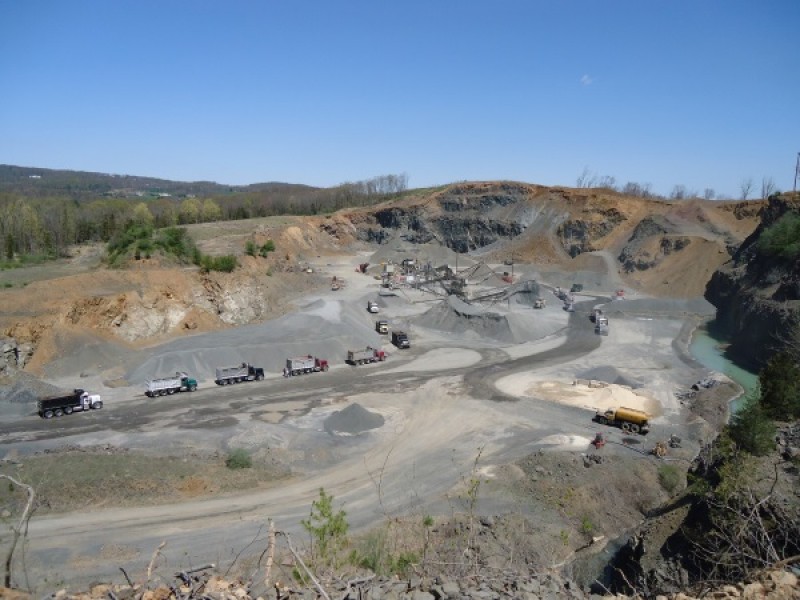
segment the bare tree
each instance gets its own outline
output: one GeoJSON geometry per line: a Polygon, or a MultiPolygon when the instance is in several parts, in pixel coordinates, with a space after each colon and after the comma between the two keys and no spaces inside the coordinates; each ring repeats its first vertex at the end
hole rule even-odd
{"type": "Polygon", "coordinates": [[[576,181],[576,187],[581,188],[587,188],[596,187],[597,177],[594,173],[589,170],[588,166],[585,166],[582,172],[578,177],[576,181]]]}
{"type": "Polygon", "coordinates": [[[766,199],[770,197],[776,190],[776,185],[772,177],[766,177],[766,176],[762,178],[761,187],[761,198],[766,199]]]}
{"type": "Polygon", "coordinates": [[[673,189],[670,195],[670,199],[681,200],[687,198],[687,190],[685,186],[681,184],[676,184],[673,189]]]}
{"type": "Polygon", "coordinates": [[[705,188],[704,191],[703,197],[707,200],[711,200],[716,196],[715,192],[713,188],[705,188]]]}
{"type": "Polygon", "coordinates": [[[605,175],[600,178],[598,183],[598,187],[603,188],[611,189],[615,189],[616,185],[616,178],[613,176],[605,175]]]}
{"type": "Polygon", "coordinates": [[[741,196],[741,200],[747,200],[753,189],[754,183],[752,178],[748,177],[741,182],[740,186],[741,196]]]}
{"type": "Polygon", "coordinates": [[[621,193],[628,195],[644,198],[652,197],[651,188],[651,184],[648,183],[642,184],[635,182],[628,182],[620,189],[621,193]]]}

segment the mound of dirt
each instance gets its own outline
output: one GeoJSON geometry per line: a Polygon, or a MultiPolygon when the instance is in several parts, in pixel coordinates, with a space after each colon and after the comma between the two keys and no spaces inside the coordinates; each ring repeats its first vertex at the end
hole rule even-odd
{"type": "Polygon", "coordinates": [[[539,318],[538,312],[530,311],[525,313],[501,310],[498,306],[497,310],[489,310],[479,305],[467,303],[454,296],[450,296],[414,320],[414,325],[439,330],[451,334],[484,339],[490,339],[506,343],[521,343],[543,338],[564,327],[559,321],[539,318]]]}
{"type": "Polygon", "coordinates": [[[32,375],[25,372],[19,372],[13,376],[0,381],[0,417],[7,416],[23,416],[28,415],[36,411],[36,403],[38,399],[47,396],[67,392],[44,382],[32,375]]]}
{"type": "Polygon", "coordinates": [[[331,434],[343,434],[356,435],[374,429],[381,427],[384,423],[384,417],[378,414],[370,412],[357,403],[353,403],[344,409],[340,411],[335,412],[324,421],[324,430],[331,434]]]}

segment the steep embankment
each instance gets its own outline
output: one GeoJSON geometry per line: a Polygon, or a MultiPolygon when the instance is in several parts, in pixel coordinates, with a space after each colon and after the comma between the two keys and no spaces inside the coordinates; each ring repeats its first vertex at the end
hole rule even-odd
{"type": "Polygon", "coordinates": [[[346,211],[322,220],[319,227],[340,240],[358,240],[380,244],[399,239],[409,244],[439,243],[460,253],[471,252],[498,262],[513,258],[517,262],[528,262],[569,271],[574,268],[574,258],[600,249],[615,256],[615,266],[627,285],[655,295],[689,297],[701,295],[711,274],[730,257],[732,250],[755,228],[758,203],[712,202],[693,200],[675,202],[626,196],[610,190],[554,188],[511,182],[458,183],[427,194],[420,193],[376,207],[346,211]]]}
{"type": "Polygon", "coordinates": [[[742,243],[729,262],[713,274],[707,287],[706,298],[717,307],[717,324],[730,338],[731,344],[729,352],[736,358],[755,367],[760,366],[795,333],[800,317],[800,258],[765,251],[759,244],[762,234],[788,213],[800,213],[800,195],[773,196],[760,213],[761,221],[756,230],[742,243]]]}

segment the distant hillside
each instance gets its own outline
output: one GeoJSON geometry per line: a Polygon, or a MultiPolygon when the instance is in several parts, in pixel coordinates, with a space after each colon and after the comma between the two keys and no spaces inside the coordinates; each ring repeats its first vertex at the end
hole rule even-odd
{"type": "Polygon", "coordinates": [[[217,197],[240,193],[288,191],[295,192],[309,192],[319,189],[309,186],[276,182],[258,183],[245,186],[229,186],[207,181],[191,182],[182,182],[139,176],[14,166],[10,165],[0,165],[0,193],[6,192],[29,197],[54,196],[66,196],[78,200],[93,199],[104,196],[128,198],[133,197],[151,198],[156,197],[217,197]]]}

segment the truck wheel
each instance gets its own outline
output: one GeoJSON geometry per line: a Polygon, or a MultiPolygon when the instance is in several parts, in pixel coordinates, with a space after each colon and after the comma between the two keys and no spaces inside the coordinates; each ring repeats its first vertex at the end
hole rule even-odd
{"type": "Polygon", "coordinates": [[[54,415],[52,410],[46,410],[43,414],[43,418],[47,419],[51,419],[54,415]]]}
{"type": "Polygon", "coordinates": [[[171,395],[174,394],[176,390],[174,389],[169,389],[167,393],[169,394],[167,395],[171,395]]]}
{"type": "Polygon", "coordinates": [[[607,417],[601,416],[597,418],[598,423],[602,425],[607,425],[608,423],[607,417]]]}
{"type": "Polygon", "coordinates": [[[256,378],[257,381],[262,381],[264,379],[264,375],[262,374],[258,374],[256,378]]]}
{"type": "Polygon", "coordinates": [[[63,415],[63,410],[59,408],[54,410],[54,415],[55,417],[59,417],[63,415]]]}
{"type": "Polygon", "coordinates": [[[621,425],[621,429],[625,432],[630,432],[630,424],[626,422],[623,422],[621,425]]]}
{"type": "Polygon", "coordinates": [[[630,424],[630,429],[631,433],[635,433],[633,434],[639,433],[640,429],[640,426],[637,424],[634,423],[630,424]]]}
{"type": "Polygon", "coordinates": [[[327,372],[329,367],[327,366],[329,365],[326,365],[322,368],[323,372],[327,372]]]}
{"type": "Polygon", "coordinates": [[[64,414],[68,415],[72,414],[73,410],[73,408],[71,407],[65,407],[64,410],[64,414]]]}
{"type": "Polygon", "coordinates": [[[188,389],[191,392],[195,391],[197,388],[197,386],[195,385],[190,385],[188,389]]]}
{"type": "Polygon", "coordinates": [[[95,409],[100,409],[103,407],[103,403],[102,401],[98,401],[90,408],[95,409]]]}

